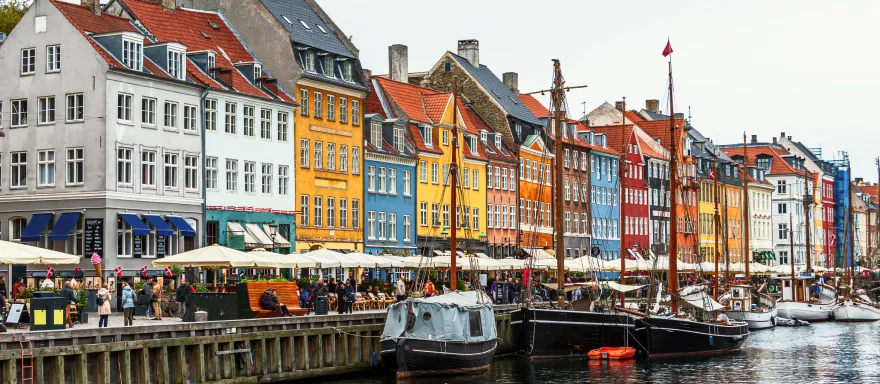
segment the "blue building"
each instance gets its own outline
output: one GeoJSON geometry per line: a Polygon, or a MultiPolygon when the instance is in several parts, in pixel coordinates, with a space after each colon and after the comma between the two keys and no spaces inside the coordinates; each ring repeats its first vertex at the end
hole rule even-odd
{"type": "MultiPolygon", "coordinates": [[[[415,150],[405,139],[406,124],[401,119],[386,119],[377,113],[364,116],[365,154],[364,162],[365,178],[364,182],[365,230],[365,253],[375,255],[411,256],[417,253],[416,232],[415,222],[416,216],[416,191],[415,176],[417,157],[415,150]]],[[[380,277],[384,279],[384,271],[380,271],[380,277]]]]}
{"type": "Polygon", "coordinates": [[[620,258],[620,230],[619,221],[620,217],[618,171],[618,157],[613,150],[607,149],[607,136],[603,134],[598,134],[593,131],[587,131],[580,134],[587,143],[591,144],[590,165],[590,196],[592,245],[600,249],[599,258],[603,260],[616,260],[620,258]]]}
{"type": "Polygon", "coordinates": [[[836,265],[839,267],[849,266],[848,262],[852,260],[852,249],[849,249],[849,244],[848,240],[849,232],[849,213],[851,201],[850,200],[850,169],[848,165],[844,166],[839,166],[835,174],[834,185],[834,231],[836,238],[835,248],[836,254],[836,265]]]}

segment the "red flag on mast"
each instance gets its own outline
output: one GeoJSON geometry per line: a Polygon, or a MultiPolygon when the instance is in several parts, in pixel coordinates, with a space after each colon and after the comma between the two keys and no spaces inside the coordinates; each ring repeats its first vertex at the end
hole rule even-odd
{"type": "Polygon", "coordinates": [[[667,44],[663,51],[663,56],[666,57],[670,54],[673,53],[673,49],[672,49],[670,41],[668,39],[667,44]]]}
{"type": "Polygon", "coordinates": [[[708,174],[709,179],[714,180],[715,180],[715,175],[714,171],[710,171],[709,176],[708,174]]]}

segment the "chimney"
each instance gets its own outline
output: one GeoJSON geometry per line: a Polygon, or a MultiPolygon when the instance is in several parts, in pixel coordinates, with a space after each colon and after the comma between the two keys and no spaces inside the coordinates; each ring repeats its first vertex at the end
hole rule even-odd
{"type": "Polygon", "coordinates": [[[622,112],[624,107],[624,102],[622,101],[616,101],[615,104],[615,109],[622,112]]]}
{"type": "Polygon", "coordinates": [[[176,10],[177,4],[177,0],[160,0],[161,8],[162,6],[163,11],[172,11],[176,10]]]}
{"type": "Polygon", "coordinates": [[[474,39],[470,39],[466,40],[458,40],[458,55],[464,58],[473,66],[478,68],[480,66],[479,61],[479,44],[478,40],[474,39]]]}
{"type": "Polygon", "coordinates": [[[784,138],[786,137],[785,132],[781,132],[780,134],[780,138],[784,138]]]}
{"type": "Polygon", "coordinates": [[[519,95],[518,84],[518,74],[515,72],[507,72],[502,74],[503,82],[515,95],[519,95]]]}
{"type": "Polygon", "coordinates": [[[757,135],[754,135],[754,133],[751,137],[751,143],[753,144],[757,144],[758,140],[757,139],[757,135]]]}
{"type": "Polygon", "coordinates": [[[364,68],[363,70],[363,74],[365,78],[369,80],[373,75],[372,76],[372,71],[369,69],[364,68]]]}
{"type": "Polygon", "coordinates": [[[863,178],[861,177],[856,177],[854,181],[855,181],[855,184],[859,185],[863,183],[863,178]]]}
{"type": "Polygon", "coordinates": [[[778,143],[777,138],[775,137],[773,137],[772,143],[773,145],[777,145],[778,143]]]}
{"type": "Polygon", "coordinates": [[[684,119],[684,114],[682,113],[675,113],[674,116],[675,119],[684,119]]]}
{"type": "Polygon", "coordinates": [[[408,46],[400,44],[395,44],[388,47],[389,63],[389,76],[391,80],[407,83],[408,81],[408,46]]]}
{"type": "Polygon", "coordinates": [[[646,105],[646,110],[647,110],[654,113],[659,113],[659,100],[655,99],[649,99],[645,101],[646,105]]]}
{"type": "Polygon", "coordinates": [[[81,5],[91,10],[96,16],[100,16],[102,12],[101,6],[100,4],[100,0],[81,0],[81,5]]]}

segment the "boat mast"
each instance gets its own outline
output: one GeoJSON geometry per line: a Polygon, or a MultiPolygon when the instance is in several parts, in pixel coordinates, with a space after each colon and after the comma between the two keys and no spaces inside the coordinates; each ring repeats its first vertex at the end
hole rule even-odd
{"type": "MultiPolygon", "coordinates": [[[[792,301],[796,301],[796,294],[795,285],[796,281],[795,276],[795,270],[794,257],[795,253],[794,248],[794,233],[793,218],[792,214],[793,210],[789,210],[790,225],[789,232],[790,251],[789,260],[788,259],[791,269],[791,277],[792,281],[791,285],[792,301]]],[[[809,297],[805,299],[809,302],[809,297]]]]}
{"type": "Polygon", "coordinates": [[[725,189],[721,186],[722,196],[724,199],[724,206],[725,208],[722,213],[723,219],[723,225],[722,242],[724,250],[725,268],[725,283],[729,285],[730,283],[730,264],[729,233],[729,227],[728,210],[727,208],[730,203],[729,195],[725,189]]]}
{"type": "MultiPolygon", "coordinates": [[[[624,223],[625,213],[624,196],[626,192],[624,183],[626,170],[625,163],[629,139],[625,133],[623,136],[621,152],[618,169],[618,196],[619,202],[621,223],[624,223]]],[[[620,249],[620,284],[624,285],[625,265],[626,245],[621,234],[620,249]]],[[[621,113],[622,117],[622,130],[626,133],[626,119],[625,115],[626,107],[626,98],[623,97],[621,113]]],[[[625,294],[621,289],[620,296],[620,307],[625,309],[625,294]]],[[[623,225],[619,225],[621,232],[623,232],[623,225]]]]}
{"type": "Polygon", "coordinates": [[[811,239],[811,215],[810,215],[812,203],[812,195],[811,191],[812,187],[810,178],[805,171],[804,185],[805,193],[803,201],[803,205],[805,217],[805,247],[806,245],[805,254],[805,260],[807,273],[812,277],[812,271],[811,256],[812,252],[811,239]]]}
{"type": "Polygon", "coordinates": [[[718,301],[719,289],[719,237],[720,227],[719,204],[718,181],[717,158],[717,154],[713,152],[713,164],[712,168],[714,182],[713,189],[714,213],[713,217],[714,241],[714,270],[715,274],[714,291],[714,300],[718,301]]]}
{"type": "Polygon", "coordinates": [[[458,146],[457,115],[458,88],[457,83],[457,77],[453,79],[453,125],[452,154],[449,175],[447,175],[451,180],[451,186],[450,237],[450,291],[456,291],[457,266],[456,264],[457,258],[457,186],[458,182],[457,159],[458,146]]]}
{"type": "Polygon", "coordinates": [[[670,184],[670,189],[672,192],[670,199],[670,246],[669,269],[669,285],[668,292],[671,297],[671,309],[673,314],[678,313],[678,303],[677,299],[678,287],[677,265],[678,251],[678,230],[676,225],[678,216],[677,207],[678,207],[676,194],[680,193],[679,189],[678,174],[678,144],[682,138],[677,133],[677,129],[674,114],[673,87],[673,80],[671,66],[671,55],[668,63],[669,71],[669,112],[671,137],[670,141],[671,149],[670,184]]]}
{"type": "MultiPolygon", "coordinates": [[[[854,233],[855,229],[854,222],[854,214],[853,193],[850,193],[849,206],[849,232],[848,236],[849,252],[849,264],[847,268],[849,287],[848,295],[852,294],[854,288],[855,272],[854,266],[855,262],[854,233]]],[[[848,179],[849,187],[852,188],[852,184],[848,179]]]]}
{"type": "Polygon", "coordinates": [[[564,95],[564,90],[562,87],[561,65],[559,59],[553,59],[554,67],[554,74],[552,98],[552,105],[556,130],[555,135],[555,184],[554,188],[555,194],[555,212],[554,225],[556,236],[557,281],[557,299],[559,308],[564,308],[565,301],[563,272],[564,270],[564,243],[563,220],[564,213],[563,196],[563,165],[562,161],[563,151],[563,134],[564,130],[562,110],[561,106],[564,95]]]}
{"type": "Polygon", "coordinates": [[[751,252],[750,247],[750,222],[751,218],[749,200],[749,192],[748,190],[749,182],[747,149],[746,140],[746,135],[744,132],[743,149],[743,171],[742,175],[744,187],[743,196],[743,227],[744,239],[742,252],[744,260],[745,278],[746,284],[750,284],[750,256],[751,252]]]}

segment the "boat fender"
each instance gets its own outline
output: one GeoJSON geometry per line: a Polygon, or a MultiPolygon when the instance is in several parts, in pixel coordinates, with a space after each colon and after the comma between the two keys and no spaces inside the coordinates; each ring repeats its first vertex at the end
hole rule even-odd
{"type": "Polygon", "coordinates": [[[379,365],[377,357],[375,352],[371,352],[371,367],[378,367],[379,365]]]}
{"type": "Polygon", "coordinates": [[[833,320],[834,320],[834,311],[830,311],[828,315],[828,319],[833,320]]]}
{"type": "Polygon", "coordinates": [[[709,338],[709,346],[712,347],[714,346],[714,336],[710,335],[709,338]]]}

